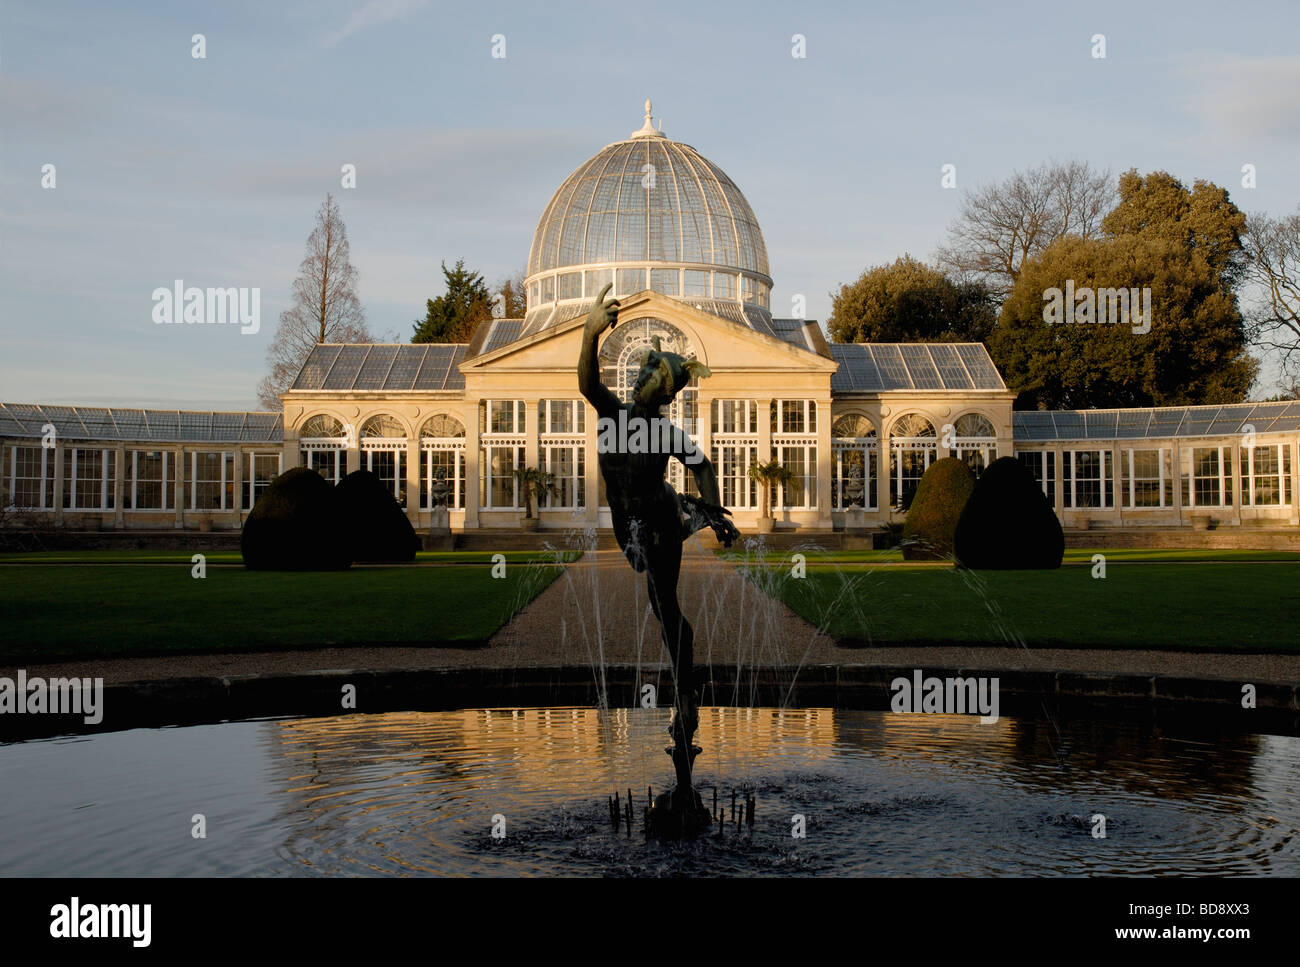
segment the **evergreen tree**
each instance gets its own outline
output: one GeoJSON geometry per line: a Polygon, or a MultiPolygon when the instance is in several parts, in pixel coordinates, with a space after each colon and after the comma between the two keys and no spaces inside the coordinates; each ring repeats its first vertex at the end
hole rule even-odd
{"type": "Polygon", "coordinates": [[[457,261],[454,269],[448,269],[444,261],[441,265],[447,291],[435,299],[427,300],[426,316],[414,322],[413,343],[447,343],[468,342],[478,324],[492,317],[493,299],[481,275],[465,268],[463,259],[457,261]]]}
{"type": "Polygon", "coordinates": [[[905,342],[938,341],[982,342],[990,335],[996,321],[994,298],[986,284],[977,280],[955,281],[940,269],[921,262],[906,254],[893,263],[871,267],[854,283],[841,286],[839,294],[833,294],[832,311],[827,326],[832,339],[839,342],[905,342]]]}

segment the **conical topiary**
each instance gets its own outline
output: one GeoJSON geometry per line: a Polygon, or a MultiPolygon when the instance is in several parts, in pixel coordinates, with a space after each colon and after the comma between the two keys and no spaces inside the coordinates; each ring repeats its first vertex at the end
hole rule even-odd
{"type": "Polygon", "coordinates": [[[409,520],[388,486],[374,472],[359,470],[347,475],[335,488],[341,523],[344,531],[344,540],[353,563],[404,563],[413,561],[421,543],[409,520]]]}
{"type": "Polygon", "coordinates": [[[948,560],[953,556],[954,534],[961,513],[975,486],[975,477],[964,461],[954,458],[944,458],[934,462],[926,471],[919,483],[905,521],[902,534],[902,546],[905,560],[948,560]]]}
{"type": "Polygon", "coordinates": [[[259,570],[337,570],[347,568],[351,561],[344,540],[333,487],[316,471],[301,467],[288,470],[275,478],[259,498],[244,525],[241,536],[241,550],[246,567],[259,570]]]}
{"type": "Polygon", "coordinates": [[[993,462],[982,474],[960,517],[955,534],[955,552],[960,565],[972,569],[1052,569],[1061,567],[1065,545],[1062,527],[1050,503],[1031,473],[1015,457],[1003,457],[993,462]]]}

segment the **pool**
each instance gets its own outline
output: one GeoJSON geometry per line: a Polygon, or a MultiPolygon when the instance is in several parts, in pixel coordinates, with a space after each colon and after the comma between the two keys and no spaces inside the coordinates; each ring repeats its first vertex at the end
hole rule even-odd
{"type": "Polygon", "coordinates": [[[1171,733],[1131,722],[1055,722],[1007,717],[986,726],[970,716],[814,709],[704,708],[701,712],[697,785],[709,805],[717,789],[725,829],[693,843],[664,845],[610,826],[606,796],[630,789],[639,811],[651,785],[657,795],[671,779],[666,709],[528,708],[260,720],[17,742],[0,746],[0,872],[7,876],[836,875],[982,876],[1197,875],[1300,875],[1300,739],[1290,736],[1171,733]],[[730,821],[733,791],[757,800],[754,826],[730,821]]]}

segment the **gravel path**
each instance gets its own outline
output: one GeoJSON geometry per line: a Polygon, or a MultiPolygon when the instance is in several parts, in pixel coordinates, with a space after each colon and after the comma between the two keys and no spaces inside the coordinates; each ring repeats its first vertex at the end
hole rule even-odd
{"type": "MultiPolygon", "coordinates": [[[[487,649],[436,647],[348,647],[277,652],[102,660],[51,666],[27,666],[28,676],[54,674],[102,677],[108,684],[181,678],[287,674],[343,669],[423,669],[476,666],[505,667],[626,663],[667,664],[656,621],[648,608],[644,576],[634,574],[619,551],[589,551],[492,638],[487,649]]],[[[956,646],[842,648],[776,600],[762,593],[696,539],[685,545],[680,593],[683,609],[696,631],[696,663],[717,666],[826,664],[943,667],[1165,675],[1287,684],[1300,683],[1300,655],[1249,655],[1206,653],[956,646]]],[[[13,677],[14,669],[0,669],[0,675],[13,677]]]]}

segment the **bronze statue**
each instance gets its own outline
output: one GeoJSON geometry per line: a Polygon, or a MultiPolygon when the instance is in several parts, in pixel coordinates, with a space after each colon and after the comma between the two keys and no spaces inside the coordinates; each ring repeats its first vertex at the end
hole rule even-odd
{"type": "Polygon", "coordinates": [[[690,743],[698,724],[698,705],[693,678],[693,630],[681,611],[677,596],[683,542],[696,531],[708,525],[726,547],[741,536],[721,503],[714,467],[681,429],[669,425],[660,412],[693,377],[712,375],[704,364],[661,349],[657,341],[644,357],[629,403],[624,404],[599,381],[598,347],[600,334],[616,325],[619,302],[605,299],[612,285],[605,284],[587,317],[578,366],[579,389],[596,411],[601,429],[598,461],[605,483],[616,539],[635,571],[646,574],[649,600],[673,664],[675,713],[670,729],[675,745],[668,751],[674,762],[677,784],[672,793],[658,797],[651,812],[650,832],[662,836],[688,836],[711,826],[711,818],[691,783],[692,762],[701,750],[690,743]],[[669,457],[675,457],[692,471],[701,497],[677,494],[664,478],[669,457]]]}

